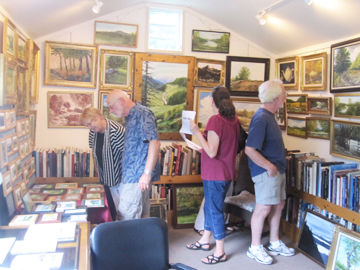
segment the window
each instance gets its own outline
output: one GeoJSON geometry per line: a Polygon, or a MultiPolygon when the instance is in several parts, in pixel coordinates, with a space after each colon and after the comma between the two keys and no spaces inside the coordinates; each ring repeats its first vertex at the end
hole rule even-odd
{"type": "Polygon", "coordinates": [[[163,9],[149,8],[149,17],[148,40],[148,50],[178,51],[182,51],[182,10],[175,10],[163,9]]]}

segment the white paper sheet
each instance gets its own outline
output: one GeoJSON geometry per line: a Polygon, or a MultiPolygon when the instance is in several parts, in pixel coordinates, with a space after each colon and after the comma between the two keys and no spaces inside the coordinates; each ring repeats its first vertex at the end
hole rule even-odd
{"type": "Polygon", "coordinates": [[[179,132],[184,140],[190,148],[200,152],[202,149],[200,146],[193,142],[187,139],[185,134],[188,134],[193,135],[193,134],[190,129],[190,119],[194,120],[195,118],[196,112],[194,111],[188,111],[184,110],[183,112],[182,110],[182,126],[179,132]]]}
{"type": "Polygon", "coordinates": [[[16,239],[15,237],[10,237],[12,238],[1,238],[0,241],[0,263],[1,265],[4,261],[8,253],[16,239]]]}

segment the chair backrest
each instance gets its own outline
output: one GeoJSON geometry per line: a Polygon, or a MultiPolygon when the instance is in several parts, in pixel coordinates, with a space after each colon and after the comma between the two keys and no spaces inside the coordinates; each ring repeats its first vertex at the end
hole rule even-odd
{"type": "Polygon", "coordinates": [[[246,190],[251,193],[255,195],[254,184],[252,180],[250,170],[248,164],[248,156],[244,153],[246,152],[242,151],[239,164],[239,170],[237,180],[234,189],[234,195],[237,195],[241,193],[241,191],[246,190]]]}
{"type": "Polygon", "coordinates": [[[100,224],[94,228],[91,234],[91,246],[93,270],[139,270],[147,269],[158,270],[169,269],[169,254],[168,231],[166,223],[162,220],[158,218],[145,218],[142,219],[118,221],[105,223],[100,224]]]}

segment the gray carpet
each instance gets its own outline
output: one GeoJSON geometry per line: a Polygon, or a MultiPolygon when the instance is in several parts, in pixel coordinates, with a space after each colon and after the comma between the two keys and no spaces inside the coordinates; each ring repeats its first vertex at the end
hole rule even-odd
{"type": "MultiPolygon", "coordinates": [[[[182,263],[197,269],[199,270],[204,269],[217,270],[230,269],[249,269],[253,270],[260,269],[305,269],[318,270],[325,269],[298,251],[297,250],[295,256],[290,257],[276,256],[272,265],[263,265],[258,263],[253,259],[247,257],[246,252],[251,242],[251,234],[250,229],[246,228],[240,231],[228,232],[227,236],[225,239],[225,249],[228,260],[225,262],[219,263],[215,265],[207,265],[202,263],[201,259],[213,253],[210,251],[206,252],[201,250],[188,250],[185,246],[200,239],[199,235],[195,233],[193,229],[174,229],[169,226],[170,259],[170,263],[182,263]]],[[[281,240],[288,245],[294,247],[294,244],[284,237],[281,240]]],[[[269,241],[269,236],[262,238],[262,244],[267,245],[269,241]]],[[[212,246],[213,248],[215,242],[213,239],[212,246]]]]}

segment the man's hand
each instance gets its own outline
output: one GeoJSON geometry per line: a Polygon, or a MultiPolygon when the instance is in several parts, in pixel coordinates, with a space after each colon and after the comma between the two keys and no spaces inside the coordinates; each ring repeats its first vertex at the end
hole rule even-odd
{"type": "Polygon", "coordinates": [[[143,173],[139,180],[139,189],[143,192],[149,189],[150,185],[151,177],[151,175],[146,175],[148,174],[143,173]]]}
{"type": "Polygon", "coordinates": [[[273,164],[272,165],[268,170],[268,174],[270,178],[274,177],[278,174],[278,170],[276,166],[273,164]]]}

